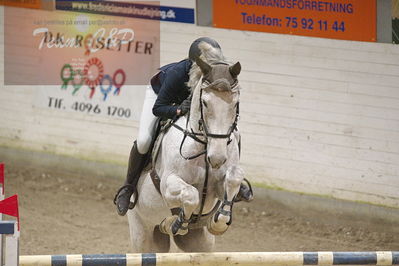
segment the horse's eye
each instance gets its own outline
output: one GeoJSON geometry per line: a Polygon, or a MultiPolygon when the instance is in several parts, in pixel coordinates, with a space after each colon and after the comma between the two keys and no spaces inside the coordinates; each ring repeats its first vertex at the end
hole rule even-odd
{"type": "Polygon", "coordinates": [[[205,101],[204,99],[202,102],[205,107],[207,108],[208,107],[206,102],[205,101]]]}

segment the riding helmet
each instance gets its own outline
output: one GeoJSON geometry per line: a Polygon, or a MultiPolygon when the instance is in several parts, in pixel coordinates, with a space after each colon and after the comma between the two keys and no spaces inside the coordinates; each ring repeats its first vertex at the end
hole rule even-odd
{"type": "Polygon", "coordinates": [[[191,45],[189,51],[189,58],[190,60],[195,61],[195,59],[201,55],[201,52],[198,46],[200,42],[205,42],[209,44],[213,47],[216,48],[221,49],[220,45],[213,39],[208,37],[203,37],[196,39],[191,45]]]}

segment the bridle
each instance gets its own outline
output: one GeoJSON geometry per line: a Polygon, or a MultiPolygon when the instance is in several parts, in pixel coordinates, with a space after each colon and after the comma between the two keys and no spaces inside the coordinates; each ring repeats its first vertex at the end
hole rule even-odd
{"type": "MultiPolygon", "coordinates": [[[[230,138],[230,137],[233,132],[237,127],[237,123],[239,118],[239,102],[237,103],[236,108],[236,112],[235,119],[231,126],[226,134],[214,134],[209,132],[207,125],[205,122],[203,111],[203,104],[201,100],[202,98],[203,88],[201,88],[200,95],[200,105],[201,117],[199,121],[199,127],[201,131],[201,128],[206,138],[217,138],[221,139],[226,138],[230,138]]],[[[238,82],[236,79],[233,84],[231,86],[231,90],[233,90],[238,86],[238,82]]],[[[206,80],[204,80],[202,84],[204,84],[209,86],[213,85],[206,80]]]]}
{"type": "MultiPolygon", "coordinates": [[[[182,215],[179,215],[180,223],[186,222],[189,223],[194,223],[198,222],[202,215],[203,210],[207,193],[208,186],[209,172],[209,162],[207,158],[207,152],[208,154],[207,146],[209,138],[224,139],[228,139],[227,146],[232,142],[231,135],[237,128],[237,124],[239,119],[239,102],[237,102],[236,107],[236,112],[234,121],[228,130],[227,134],[216,134],[209,132],[209,129],[205,121],[204,116],[203,106],[202,99],[202,94],[204,90],[213,85],[207,80],[202,77],[201,82],[199,102],[200,106],[201,117],[198,122],[200,132],[194,132],[193,128],[188,129],[189,127],[189,121],[190,113],[187,114],[186,124],[186,128],[184,129],[175,123],[176,121],[171,125],[181,131],[184,135],[180,145],[179,151],[181,156],[186,160],[191,160],[200,157],[201,155],[205,155],[205,161],[206,167],[204,184],[202,192],[201,204],[200,209],[198,214],[193,214],[191,218],[187,221],[182,218],[182,215]],[[182,153],[182,149],[187,136],[202,144],[206,147],[202,152],[191,156],[184,156],[182,153]]],[[[238,90],[238,82],[235,78],[234,84],[230,84],[230,91],[238,90]]],[[[214,210],[211,211],[211,213],[218,208],[215,206],[214,210]]],[[[221,203],[218,201],[217,206],[221,203]]],[[[207,216],[210,214],[206,214],[203,216],[207,216]]],[[[219,64],[225,64],[224,62],[219,64]]]]}

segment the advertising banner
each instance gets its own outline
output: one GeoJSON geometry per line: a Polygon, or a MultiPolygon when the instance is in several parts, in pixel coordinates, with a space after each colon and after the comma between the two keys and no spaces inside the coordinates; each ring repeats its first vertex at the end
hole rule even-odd
{"type": "Polygon", "coordinates": [[[39,10],[32,12],[28,9],[8,8],[5,11],[5,85],[60,85],[64,89],[71,86],[78,88],[87,86],[93,88],[114,79],[121,80],[113,84],[136,85],[146,85],[159,66],[160,32],[159,21],[109,16],[81,13],[57,11],[47,11],[39,10]]]}
{"type": "Polygon", "coordinates": [[[161,6],[159,4],[152,4],[151,2],[143,3],[134,3],[127,1],[78,1],[56,0],[56,9],[59,10],[81,12],[96,14],[110,15],[115,16],[157,20],[166,21],[188,23],[194,23],[194,8],[189,8],[166,6],[161,6]]]}
{"type": "Polygon", "coordinates": [[[213,19],[214,27],[252,31],[289,34],[349,40],[365,41],[376,42],[376,0],[213,0],[213,19]]]}
{"type": "Polygon", "coordinates": [[[95,116],[104,115],[108,117],[127,119],[138,119],[139,107],[142,103],[145,87],[149,82],[152,75],[156,73],[160,65],[160,25],[159,20],[148,20],[83,13],[39,10],[33,12],[28,9],[9,7],[5,9],[4,30],[4,77],[5,85],[17,85],[40,86],[40,92],[36,95],[35,106],[56,110],[61,110],[84,113],[95,116]]]}

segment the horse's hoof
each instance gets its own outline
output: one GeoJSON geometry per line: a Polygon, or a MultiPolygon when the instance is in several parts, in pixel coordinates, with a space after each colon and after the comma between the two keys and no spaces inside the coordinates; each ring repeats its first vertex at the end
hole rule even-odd
{"type": "Polygon", "coordinates": [[[185,235],[188,233],[188,229],[180,229],[175,233],[173,233],[172,227],[173,223],[177,220],[178,216],[175,215],[173,216],[165,218],[160,224],[159,227],[160,232],[164,234],[173,235],[185,235]]]}
{"type": "Polygon", "coordinates": [[[213,217],[212,216],[209,220],[208,218],[207,228],[210,233],[214,235],[221,235],[225,233],[228,230],[229,226],[227,223],[224,223],[219,220],[218,222],[215,222],[213,217]]]}
{"type": "Polygon", "coordinates": [[[172,235],[172,231],[171,228],[174,221],[176,220],[177,216],[171,216],[166,218],[161,222],[159,226],[160,232],[165,234],[172,235]]]}
{"type": "Polygon", "coordinates": [[[167,229],[166,223],[166,219],[168,218],[165,218],[159,225],[159,231],[164,234],[168,234],[167,235],[169,234],[166,229],[167,229]]]}
{"type": "Polygon", "coordinates": [[[177,236],[175,235],[182,235],[182,236],[187,234],[188,232],[188,230],[187,229],[183,230],[184,229],[180,229],[173,235],[177,236]]]}

